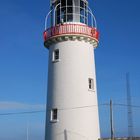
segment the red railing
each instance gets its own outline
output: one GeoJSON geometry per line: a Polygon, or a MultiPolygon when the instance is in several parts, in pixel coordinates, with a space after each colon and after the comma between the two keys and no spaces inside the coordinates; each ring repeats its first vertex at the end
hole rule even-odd
{"type": "Polygon", "coordinates": [[[98,40],[99,35],[98,31],[94,28],[86,26],[87,25],[73,24],[64,24],[62,25],[58,25],[47,29],[44,33],[44,41],[48,40],[49,38],[54,37],[59,35],[70,34],[79,34],[86,35],[94,39],[97,39],[98,40]]]}

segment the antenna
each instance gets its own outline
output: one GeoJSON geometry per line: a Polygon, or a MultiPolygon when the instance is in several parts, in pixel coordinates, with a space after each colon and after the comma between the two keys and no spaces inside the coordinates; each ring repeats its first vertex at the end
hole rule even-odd
{"type": "Polygon", "coordinates": [[[131,97],[130,84],[130,77],[128,72],[126,75],[126,83],[127,97],[127,106],[128,120],[128,136],[130,140],[132,140],[133,136],[134,136],[133,129],[133,122],[132,107],[132,101],[131,97]]]}
{"type": "Polygon", "coordinates": [[[29,140],[29,122],[27,120],[27,127],[26,131],[27,135],[27,140],[29,140]]]}

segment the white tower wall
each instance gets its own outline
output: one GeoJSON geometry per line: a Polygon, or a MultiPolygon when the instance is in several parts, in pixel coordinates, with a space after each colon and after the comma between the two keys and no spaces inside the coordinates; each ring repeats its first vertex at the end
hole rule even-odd
{"type": "Polygon", "coordinates": [[[96,79],[95,68],[94,49],[93,45],[83,40],[80,41],[76,39],[75,41],[71,40],[58,42],[53,44],[49,46],[49,65],[48,84],[47,107],[46,131],[46,140],[98,140],[100,137],[99,123],[98,108],[97,98],[96,79]],[[57,115],[58,114],[56,122],[50,122],[51,110],[55,108],[58,109],[57,115]],[[53,57],[53,53],[55,49],[59,49],[59,61],[55,62],[52,61],[53,57]],[[93,90],[89,89],[89,81],[88,83],[89,78],[93,79],[94,88],[93,90]]]}

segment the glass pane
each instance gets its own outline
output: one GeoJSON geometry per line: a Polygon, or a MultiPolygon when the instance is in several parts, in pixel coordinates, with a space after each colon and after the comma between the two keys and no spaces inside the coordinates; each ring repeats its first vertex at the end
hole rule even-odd
{"type": "Polygon", "coordinates": [[[87,24],[87,20],[88,16],[87,18],[88,14],[87,4],[85,2],[85,24],[87,24]]]}
{"type": "Polygon", "coordinates": [[[81,23],[85,23],[85,20],[84,15],[80,15],[80,21],[81,23]]]}
{"type": "Polygon", "coordinates": [[[72,16],[73,10],[73,4],[72,0],[67,0],[67,21],[70,22],[73,20],[73,14],[72,16]]]}
{"type": "Polygon", "coordinates": [[[61,3],[62,7],[66,7],[66,0],[61,0],[61,3]]]}
{"type": "Polygon", "coordinates": [[[54,109],[53,112],[53,120],[57,120],[57,109],[54,109]]]}
{"type": "Polygon", "coordinates": [[[85,23],[85,5],[83,1],[81,0],[80,3],[80,22],[85,23]]]}
{"type": "Polygon", "coordinates": [[[66,6],[62,7],[61,14],[61,18],[63,22],[66,22],[66,7],[64,7],[66,6]]]}
{"type": "Polygon", "coordinates": [[[76,22],[80,22],[80,0],[73,0],[73,21],[76,22]]]}
{"type": "Polygon", "coordinates": [[[58,6],[56,10],[56,15],[57,19],[56,20],[57,22],[55,23],[59,24],[60,22],[60,6],[58,6]]]}
{"type": "Polygon", "coordinates": [[[55,60],[59,59],[59,50],[56,50],[55,53],[55,60]]]}
{"type": "Polygon", "coordinates": [[[94,84],[93,86],[94,82],[93,84],[93,79],[89,79],[89,89],[93,89],[92,90],[94,89],[94,84]]]}
{"type": "Polygon", "coordinates": [[[73,5],[72,0],[67,0],[67,4],[68,6],[72,6],[73,5]]]}
{"type": "Polygon", "coordinates": [[[57,109],[52,109],[51,112],[51,121],[56,121],[57,119],[57,111],[58,113],[57,109]]]}
{"type": "Polygon", "coordinates": [[[80,3],[80,7],[83,8],[84,8],[84,2],[81,0],[80,3]]]}
{"type": "Polygon", "coordinates": [[[67,21],[69,22],[73,21],[73,14],[67,14],[67,21]]]}
{"type": "Polygon", "coordinates": [[[70,14],[73,12],[72,7],[73,6],[68,6],[67,9],[67,13],[70,14]]]}

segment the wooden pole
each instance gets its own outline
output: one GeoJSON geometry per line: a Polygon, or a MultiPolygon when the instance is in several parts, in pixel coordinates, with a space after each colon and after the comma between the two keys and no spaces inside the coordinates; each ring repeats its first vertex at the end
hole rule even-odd
{"type": "Polygon", "coordinates": [[[111,140],[114,140],[114,130],[113,117],[113,104],[111,99],[110,102],[110,121],[111,135],[111,140]]]}

